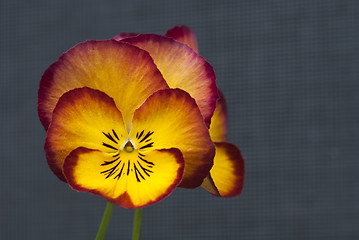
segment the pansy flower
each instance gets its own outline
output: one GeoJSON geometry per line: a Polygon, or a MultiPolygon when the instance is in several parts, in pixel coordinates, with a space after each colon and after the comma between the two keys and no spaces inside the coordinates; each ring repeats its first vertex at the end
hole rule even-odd
{"type": "Polygon", "coordinates": [[[77,45],[65,53],[45,71],[40,85],[38,107],[40,119],[47,132],[45,148],[49,166],[60,179],[69,183],[74,190],[91,192],[102,196],[109,201],[128,208],[138,208],[157,202],[167,196],[177,186],[188,188],[201,186],[216,196],[230,197],[240,194],[243,186],[244,172],[244,161],[236,145],[226,142],[227,124],[227,116],[225,102],[223,96],[217,101],[218,96],[213,69],[198,53],[196,37],[192,30],[185,26],[170,29],[165,35],[126,33],[117,35],[114,40],[98,41],[89,41],[77,45]],[[214,158],[213,140],[215,142],[216,154],[214,158]],[[210,139],[206,127],[210,129],[210,139]]]}
{"type": "Polygon", "coordinates": [[[194,188],[200,186],[212,167],[215,150],[208,131],[208,127],[215,108],[217,97],[217,91],[213,69],[208,63],[187,45],[166,37],[151,34],[137,36],[126,42],[113,40],[97,41],[88,41],[77,45],[65,53],[45,71],[40,84],[38,103],[39,118],[47,132],[45,144],[46,157],[51,170],[62,180],[67,182],[73,189],[101,195],[109,201],[128,208],[139,208],[155,203],[167,196],[176,187],[194,188]]]}

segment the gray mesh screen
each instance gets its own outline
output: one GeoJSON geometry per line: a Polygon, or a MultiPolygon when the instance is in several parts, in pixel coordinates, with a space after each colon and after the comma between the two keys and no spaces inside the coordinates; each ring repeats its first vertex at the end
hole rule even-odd
{"type": "MultiPolygon", "coordinates": [[[[222,199],[213,197],[201,189],[191,190],[178,189],[167,199],[143,210],[143,239],[314,239],[359,239],[359,189],[358,107],[359,93],[359,5],[357,1],[330,0],[324,1],[267,0],[263,1],[157,1],[135,0],[130,2],[116,1],[14,1],[3,0],[0,4],[1,51],[0,58],[1,123],[0,200],[0,235],[2,239],[94,239],[106,202],[99,197],[83,193],[77,193],[61,182],[49,171],[43,149],[45,133],[37,117],[36,105],[38,85],[43,71],[65,51],[77,43],[89,39],[107,39],[121,32],[138,32],[164,34],[166,30],[176,25],[186,24],[196,32],[201,53],[214,67],[220,87],[226,96],[229,107],[230,123],[229,140],[240,147],[246,160],[246,180],[243,194],[238,198],[222,199]]],[[[116,207],[105,239],[131,239],[133,211],[116,207]]]]}

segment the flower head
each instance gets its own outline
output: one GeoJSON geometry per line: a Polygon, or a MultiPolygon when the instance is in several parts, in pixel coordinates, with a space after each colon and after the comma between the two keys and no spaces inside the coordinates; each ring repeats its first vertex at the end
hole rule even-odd
{"type": "MultiPolygon", "coordinates": [[[[203,185],[210,193],[226,196],[221,191],[223,184],[218,185],[217,178],[221,179],[223,168],[217,171],[212,161],[219,156],[228,156],[238,158],[238,149],[233,145],[220,141],[214,145],[212,141],[217,141],[209,128],[213,114],[220,109],[217,101],[218,95],[213,69],[198,53],[195,36],[189,28],[183,26],[169,30],[165,36],[150,34],[121,34],[110,40],[98,41],[88,41],[79,44],[69,50],[47,69],[41,79],[38,100],[38,110],[40,119],[47,132],[45,147],[46,156],[50,168],[58,178],[67,183],[75,190],[89,192],[99,195],[112,202],[127,208],[139,208],[155,203],[167,196],[177,187],[193,188],[203,185]],[[228,149],[235,149],[236,153],[226,153],[228,149]],[[218,151],[215,158],[215,147],[218,151]]],[[[213,117],[212,126],[219,125],[215,129],[224,129],[216,120],[224,116],[221,112],[219,117],[213,117]]],[[[230,181],[239,181],[234,173],[230,181]]],[[[224,171],[232,164],[224,164],[224,171]]]]}
{"type": "Polygon", "coordinates": [[[163,61],[161,68],[171,69],[173,64],[177,66],[172,73],[168,70],[159,70],[148,52],[128,43],[111,40],[99,41],[89,41],[77,45],[64,54],[46,70],[41,81],[39,93],[39,116],[47,132],[45,148],[49,166],[60,179],[67,182],[73,189],[98,194],[119,205],[130,208],[142,207],[157,202],[166,196],[177,186],[192,188],[200,186],[213,164],[214,147],[202,116],[208,115],[208,120],[213,113],[214,107],[202,103],[202,109],[196,104],[205,101],[204,95],[214,95],[210,99],[217,99],[214,74],[209,64],[185,45],[170,39],[154,35],[144,36],[152,44],[163,40],[169,49],[173,43],[178,51],[173,50],[178,58],[173,56],[169,59],[159,53],[156,59],[158,66],[163,61]],[[194,95],[198,96],[196,100],[186,91],[179,89],[170,89],[164,77],[179,81],[205,82],[204,87],[186,89],[194,95]]]}

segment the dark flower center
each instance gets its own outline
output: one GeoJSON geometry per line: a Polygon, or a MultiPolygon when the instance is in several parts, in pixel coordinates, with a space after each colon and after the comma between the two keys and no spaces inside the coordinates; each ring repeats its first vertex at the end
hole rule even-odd
{"type": "Polygon", "coordinates": [[[136,137],[138,141],[139,146],[134,145],[135,143],[130,139],[124,140],[127,141],[123,148],[119,144],[123,136],[121,134],[120,138],[114,129],[112,132],[102,132],[107,138],[107,143],[103,142],[103,146],[117,151],[112,154],[113,160],[108,161],[104,161],[101,165],[107,168],[100,172],[107,178],[113,177],[113,179],[119,179],[125,175],[129,176],[130,175],[134,176],[138,182],[145,180],[153,173],[152,169],[155,164],[147,159],[145,153],[141,153],[141,150],[151,148],[153,147],[154,143],[151,138],[154,132],[149,130],[147,133],[143,129],[141,132],[137,132],[136,137]],[[132,153],[137,148],[136,154],[137,158],[131,160],[127,158],[125,153],[132,153]],[[124,150],[123,155],[121,156],[121,149],[124,150]]]}
{"type": "Polygon", "coordinates": [[[134,148],[131,142],[129,141],[125,144],[124,149],[127,153],[130,153],[134,151],[134,148]]]}

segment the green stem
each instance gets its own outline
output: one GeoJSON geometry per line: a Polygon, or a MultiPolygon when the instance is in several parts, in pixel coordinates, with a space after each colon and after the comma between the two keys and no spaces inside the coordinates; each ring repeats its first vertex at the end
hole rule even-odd
{"type": "Polygon", "coordinates": [[[112,203],[108,202],[107,203],[102,220],[96,236],[95,240],[101,240],[103,239],[107,229],[107,227],[109,223],[111,216],[113,208],[114,205],[112,203]]]}
{"type": "Polygon", "coordinates": [[[133,229],[132,240],[140,240],[141,230],[141,225],[142,213],[142,209],[136,209],[135,211],[134,222],[133,229]]]}

